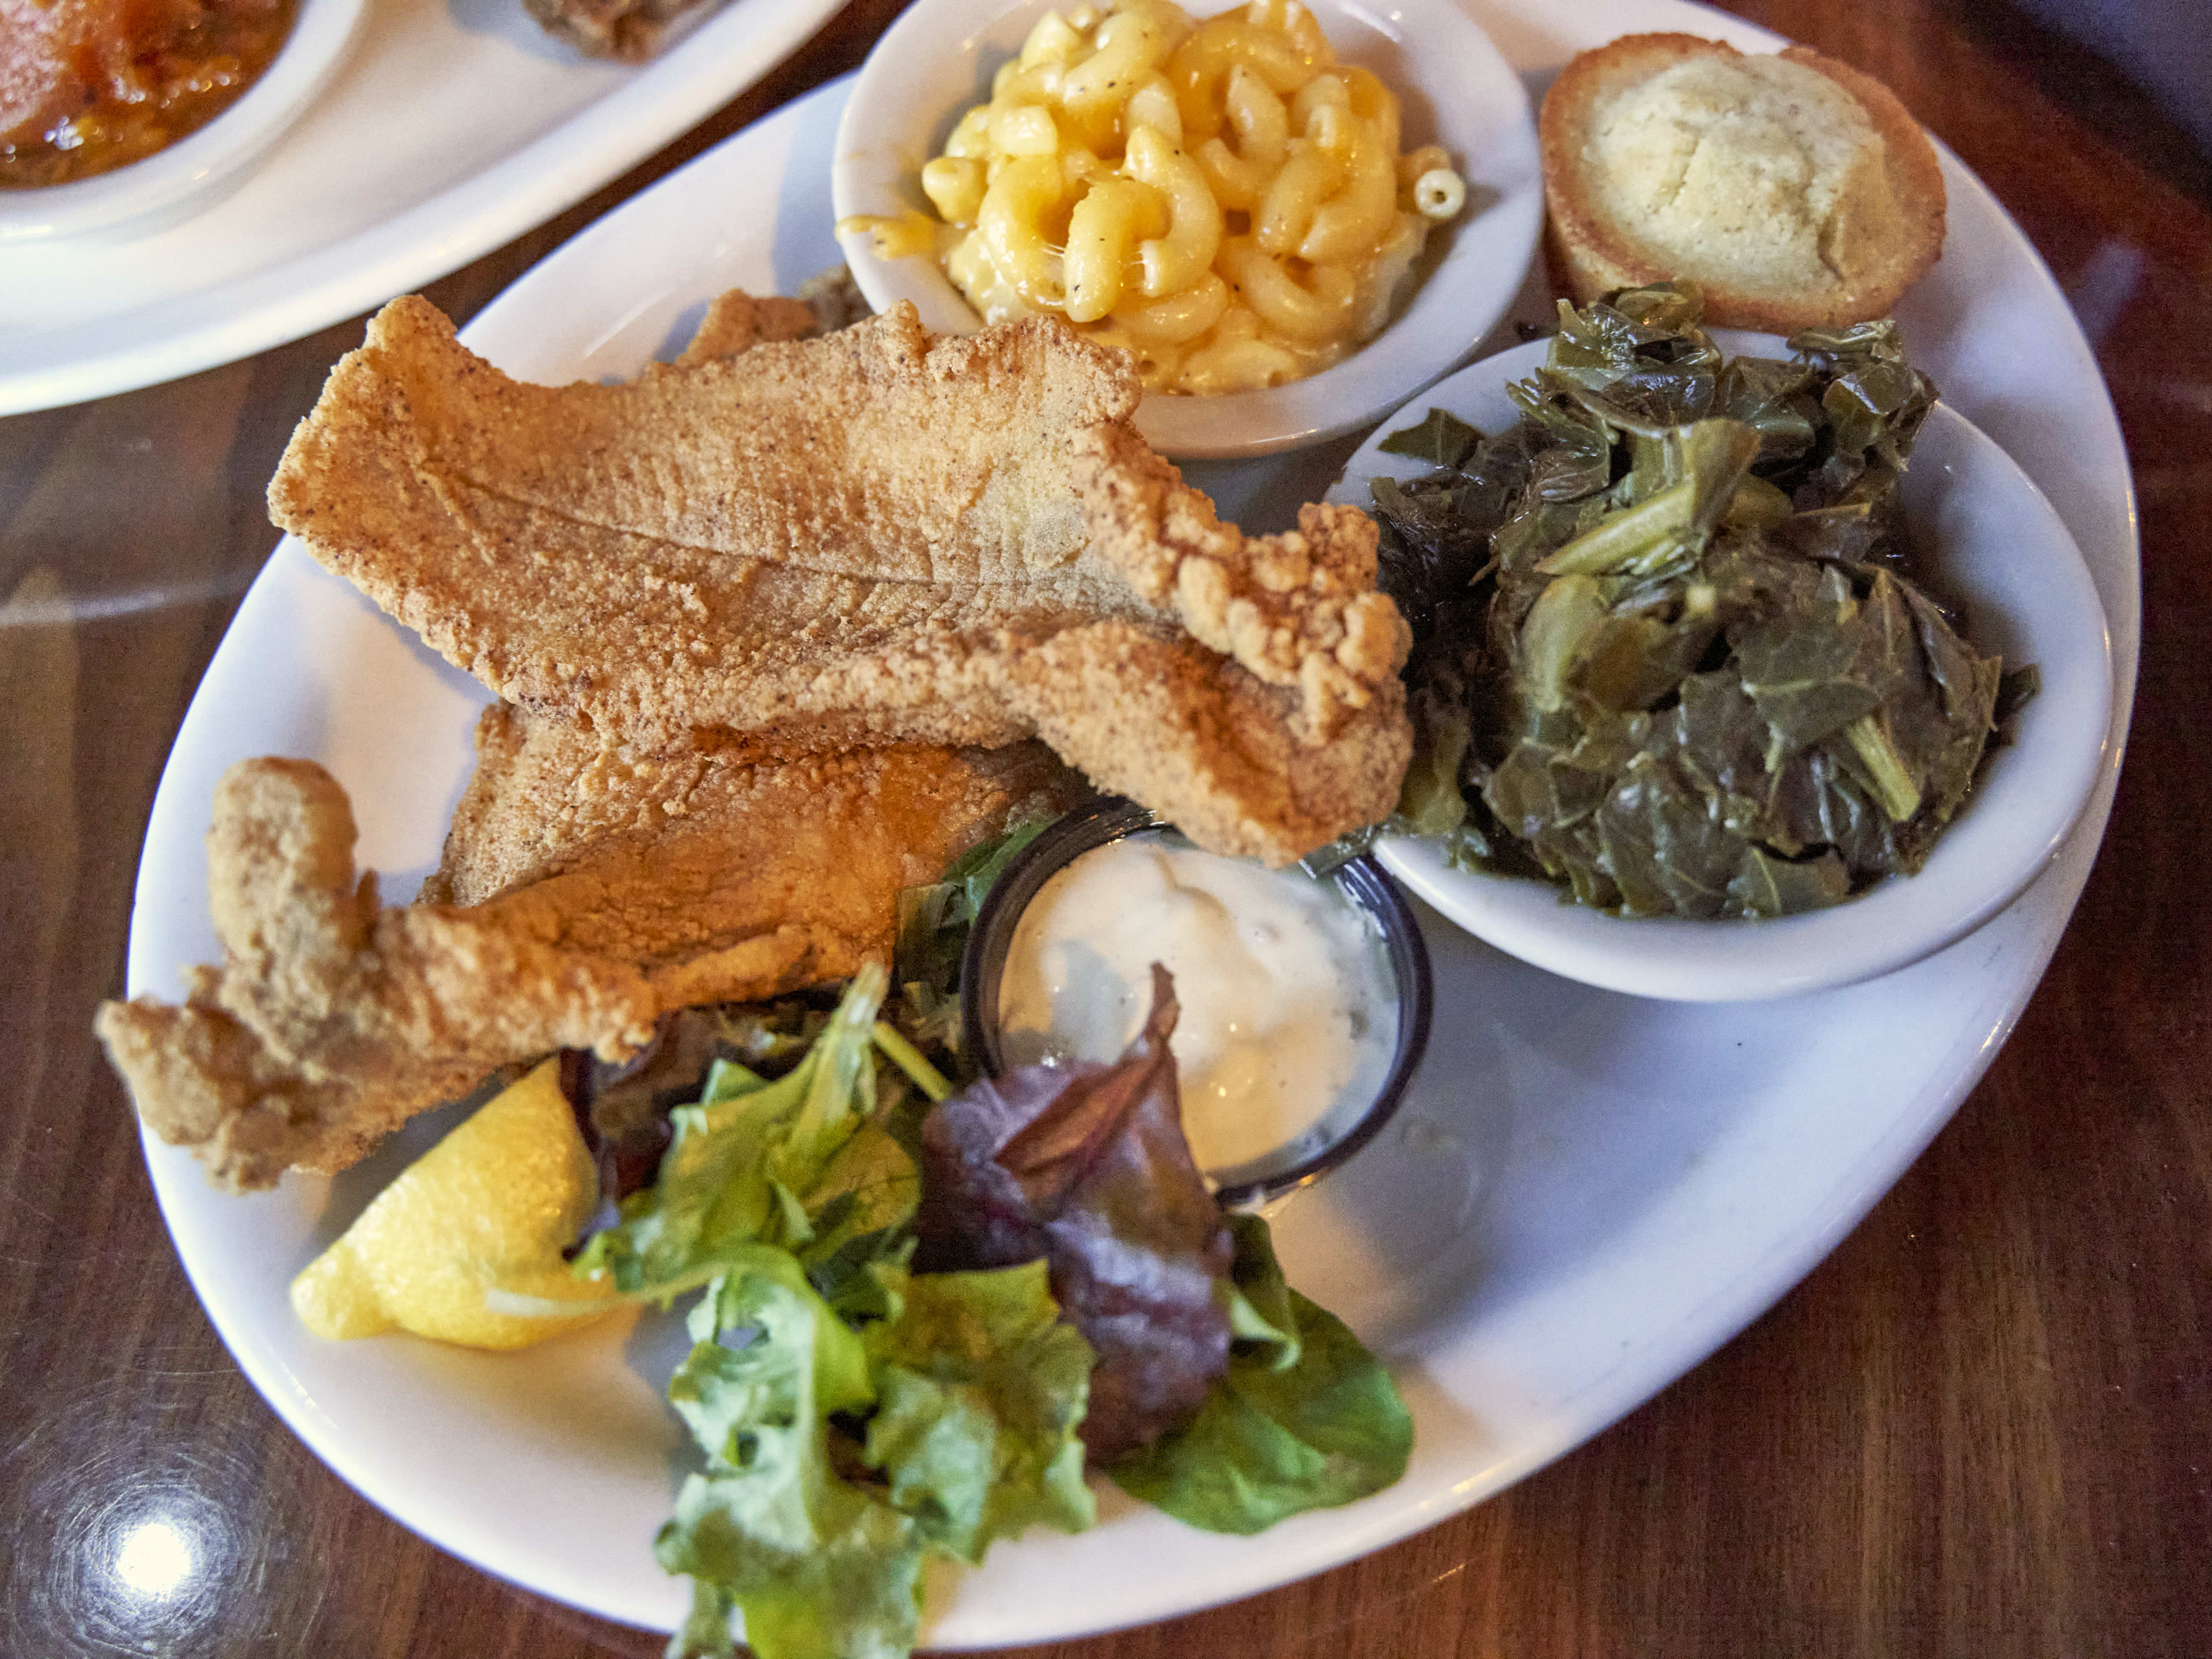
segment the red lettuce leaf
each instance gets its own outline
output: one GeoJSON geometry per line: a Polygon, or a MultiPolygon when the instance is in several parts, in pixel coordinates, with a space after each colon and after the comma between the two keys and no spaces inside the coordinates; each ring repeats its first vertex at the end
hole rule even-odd
{"type": "Polygon", "coordinates": [[[1155,964],[1153,1007],[1139,1037],[1115,1063],[1023,1066],[980,1081],[938,1105],[923,1127],[925,1176],[916,1267],[930,1272],[1000,1267],[1043,1258],[1055,1300],[1098,1355],[1082,1434],[1091,1462],[1102,1463],[1146,1445],[1189,1418],[1227,1364],[1231,1327],[1214,1289],[1232,1262],[1233,1244],[1224,1218],[1194,1163],[1182,1127],[1176,1066],[1168,1042],[1179,1012],[1169,973],[1155,964]]]}

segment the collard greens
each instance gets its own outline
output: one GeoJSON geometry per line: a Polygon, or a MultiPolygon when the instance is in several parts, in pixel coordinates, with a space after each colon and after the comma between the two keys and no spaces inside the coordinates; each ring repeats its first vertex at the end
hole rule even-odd
{"type": "Polygon", "coordinates": [[[2000,710],[2032,688],[2032,671],[2009,677],[1965,641],[1947,609],[1915,580],[1896,489],[1936,387],[1905,361],[1889,322],[1793,336],[1793,361],[1726,360],[1698,327],[1699,295],[1686,283],[1630,291],[1578,312],[1565,304],[1546,367],[1508,392],[1522,418],[1492,438],[1438,410],[1382,446],[1437,467],[1415,483],[1372,482],[1383,533],[1383,582],[1414,629],[1408,675],[1418,741],[1395,823],[1441,840],[1463,864],[1548,878],[1583,902],[1632,915],[1768,917],[1835,903],[1886,875],[1915,872],[1972,790],[2000,710]]]}

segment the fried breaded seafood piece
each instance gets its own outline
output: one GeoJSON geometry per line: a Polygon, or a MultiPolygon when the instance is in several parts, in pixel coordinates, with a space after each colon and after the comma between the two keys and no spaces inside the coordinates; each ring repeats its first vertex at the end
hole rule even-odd
{"type": "Polygon", "coordinates": [[[374,875],[355,878],[355,826],[344,793],[321,768],[302,762],[257,759],[234,766],[218,787],[209,843],[210,898],[224,963],[191,970],[187,1003],[172,1007],[147,998],[102,1006],[96,1028],[149,1126],[166,1140],[192,1148],[218,1182],[238,1189],[270,1186],[288,1166],[332,1170],[356,1161],[380,1135],[417,1111],[461,1094],[503,1064],[565,1045],[621,1057],[649,1039],[660,1001],[636,964],[561,947],[537,919],[489,916],[433,907],[380,909],[374,875]]]}
{"type": "Polygon", "coordinates": [[[646,62],[658,47],[663,33],[676,18],[702,3],[702,0],[524,0],[525,8],[546,31],[589,56],[639,64],[646,62]]]}
{"type": "Polygon", "coordinates": [[[739,355],[763,343],[790,341],[807,337],[821,331],[817,312],[804,300],[772,296],[760,299],[734,289],[712,300],[695,334],[674,363],[678,369],[739,355]]]}
{"type": "Polygon", "coordinates": [[[1327,738],[1348,712],[1365,709],[1373,688],[1393,682],[1407,656],[1408,630],[1390,599],[1376,590],[1378,531],[1368,515],[1345,505],[1309,504],[1299,508],[1298,530],[1279,537],[1251,538],[1218,520],[1210,498],[1182,483],[1180,472],[1127,427],[1109,424],[1076,435],[1074,476],[1083,492],[1092,555],[1113,567],[1145,599],[1171,612],[1193,637],[1271,685],[1299,687],[1304,720],[1313,733],[1327,738]]]}
{"type": "Polygon", "coordinates": [[[1038,735],[1105,789],[1157,807],[1195,842],[1212,850],[1279,867],[1394,809],[1412,746],[1401,685],[1394,678],[1374,693],[1367,707],[1348,714],[1334,739],[1310,745],[1294,738],[1296,694],[1266,685],[1237,665],[1184,639],[1169,639],[1125,623],[1104,623],[1064,633],[1018,659],[1011,668],[1013,699],[1038,735]]]}
{"type": "Polygon", "coordinates": [[[1042,319],[957,340],[931,337],[908,306],[817,341],[758,343],[738,356],[659,369],[627,386],[532,386],[510,380],[459,346],[447,320],[421,300],[400,300],[374,319],[367,344],[339,364],[271,483],[271,515],[331,567],[507,700],[570,718],[639,750],[668,749],[708,728],[763,738],[786,753],[907,742],[995,746],[1040,733],[1095,780],[1130,789],[1212,848],[1282,862],[1390,811],[1410,744],[1398,678],[1407,633],[1376,581],[1375,527],[1350,509],[1310,508],[1288,536],[1248,538],[1144,445],[1129,422],[1140,392],[1129,364],[1042,319]],[[1082,702],[1101,695],[1098,665],[1127,659],[1137,640],[1174,668],[1175,698],[1130,685],[1129,699],[1173,716],[1158,732],[1082,702]],[[1255,764],[1294,749],[1297,770],[1256,787],[1255,764]]]}
{"type": "Polygon", "coordinates": [[[441,867],[423,890],[426,900],[483,905],[484,914],[540,918],[566,947],[634,961],[655,976],[670,1006],[696,1000],[679,993],[717,953],[780,929],[805,928],[811,945],[811,972],[820,981],[848,977],[867,958],[889,959],[900,890],[932,880],[969,848],[1018,823],[1060,815],[1089,792],[1081,781],[1034,741],[993,751],[907,745],[776,761],[729,733],[703,732],[670,750],[647,752],[601,743],[590,731],[508,705],[487,708],[477,730],[478,764],[449,830],[441,867]]]}
{"type": "Polygon", "coordinates": [[[662,1012],[700,1002],[755,1000],[851,975],[866,958],[889,957],[900,888],[931,879],[975,842],[1021,819],[1061,812],[1084,788],[1041,744],[970,753],[908,746],[777,763],[713,738],[653,756],[603,748],[584,730],[495,705],[479,728],[480,760],[423,904],[380,909],[374,875],[355,878],[353,819],[343,790],[312,763],[258,759],[234,767],[218,788],[210,841],[210,896],[225,963],[193,970],[184,1006],[145,999],[104,1006],[96,1026],[143,1116],[162,1139],[194,1150],[216,1180],[238,1190],[270,1185],[287,1166],[328,1171],[347,1167],[410,1115],[463,1094],[500,1067],[567,1046],[619,1058],[647,1039],[662,1012]]]}

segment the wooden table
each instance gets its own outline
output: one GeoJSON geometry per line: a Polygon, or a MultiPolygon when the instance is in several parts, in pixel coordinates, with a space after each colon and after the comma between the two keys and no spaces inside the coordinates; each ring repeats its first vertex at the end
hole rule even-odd
{"type": "MultiPolygon", "coordinates": [[[[2015,1036],[1948,1129],[1837,1254],[1742,1337],[1606,1435],[1502,1497],[1379,1555],[1273,1594],[1164,1626],[1043,1650],[1055,1659],[1328,1654],[1576,1659],[1685,1655],[2200,1656],[2212,1651],[2212,884],[2206,873],[2212,671],[2212,167],[2118,79],[1990,0],[1751,0],[1743,14],[1879,75],[1996,191],[2076,300],[2119,406],[2140,489],[2148,636],[2118,806],[2080,912],[2015,1036]]],[[[654,1655],[659,1640],[593,1620],[482,1576],[398,1528],[328,1473],[252,1395],[202,1316],[153,1204],[127,1103],[88,1035],[95,1002],[118,993],[134,870],[155,783],[187,700],[239,598],[273,544],[260,495],[284,439],[362,324],[358,319],[246,362],[104,402],[0,422],[0,1653],[9,1655],[654,1655]],[[154,1510],[187,1529],[201,1568],[167,1598],[133,1597],[110,1569],[118,1539],[154,1510]]],[[[679,143],[560,219],[433,286],[431,298],[461,319],[590,221],[709,144],[860,59],[899,0],[859,0],[781,70],[679,143]]]]}

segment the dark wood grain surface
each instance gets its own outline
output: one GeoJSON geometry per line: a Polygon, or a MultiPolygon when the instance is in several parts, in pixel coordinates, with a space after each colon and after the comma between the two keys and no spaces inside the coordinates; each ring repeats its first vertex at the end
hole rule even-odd
{"type": "MultiPolygon", "coordinates": [[[[1382,1553],[1285,1589],[1176,1622],[1035,1651],[1060,1659],[1317,1655],[1597,1659],[1736,1654],[2192,1658],[2212,1651],[2212,890],[2205,877],[2212,781],[2212,167],[2124,82],[1991,0],[1770,0],[1736,10],[1875,73],[1994,188],[2072,295],[2117,400],[2140,490],[2147,623],[2137,712],[2116,811],[2080,911],[2015,1035],[1947,1131],[1834,1255],[1744,1335],[1612,1431],[1504,1496],[1382,1553]]],[[[323,1468],[254,1396],[213,1334],[179,1267],[150,1193],[127,1103],[88,1035],[94,1004],[118,993],[134,870],[159,771],[195,683],[273,539],[260,498],[283,441],[362,325],[358,319],[249,361],[104,402],[0,421],[0,1655],[650,1656],[659,1640],[596,1621],[480,1575],[391,1523],[323,1468]],[[150,1516],[176,1528],[193,1568],[167,1595],[133,1594],[116,1551],[150,1516]]],[[[672,148],[556,221],[431,287],[431,298],[463,319],[568,236],[676,165],[863,56],[898,0],[860,0],[779,71],[672,148]]]]}

